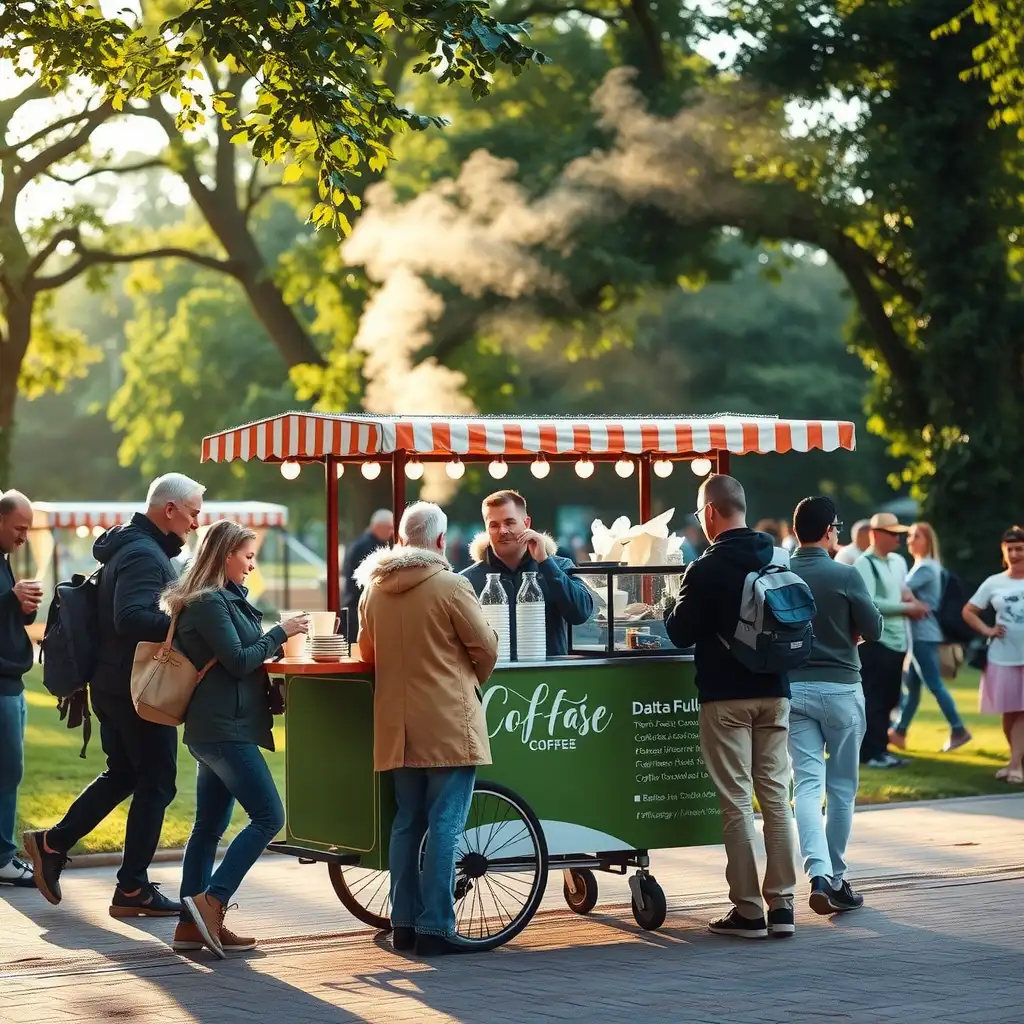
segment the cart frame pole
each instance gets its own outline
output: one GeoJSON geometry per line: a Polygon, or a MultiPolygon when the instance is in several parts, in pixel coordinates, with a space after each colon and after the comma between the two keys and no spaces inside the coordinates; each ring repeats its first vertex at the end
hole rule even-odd
{"type": "Polygon", "coordinates": [[[397,537],[397,532],[406,503],[406,482],[405,467],[407,459],[406,450],[395,450],[391,463],[392,475],[392,498],[395,536],[397,537]]]}
{"type": "Polygon", "coordinates": [[[715,452],[715,473],[718,475],[728,475],[730,472],[730,455],[729,451],[719,450],[715,452]]]}
{"type": "Polygon", "coordinates": [[[639,521],[646,524],[651,518],[651,508],[652,504],[651,491],[651,473],[652,461],[650,453],[644,452],[637,459],[639,499],[639,521]]]}
{"type": "Polygon", "coordinates": [[[340,612],[341,603],[339,549],[339,503],[337,465],[339,460],[333,456],[327,456],[325,463],[326,485],[326,535],[327,599],[328,611],[340,612]]]}

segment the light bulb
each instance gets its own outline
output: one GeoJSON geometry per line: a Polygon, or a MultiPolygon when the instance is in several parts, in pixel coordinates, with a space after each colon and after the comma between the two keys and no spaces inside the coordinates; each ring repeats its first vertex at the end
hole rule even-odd
{"type": "Polygon", "coordinates": [[[582,459],[575,463],[575,473],[582,479],[588,479],[593,475],[595,467],[593,462],[588,459],[582,459]]]}
{"type": "Polygon", "coordinates": [[[503,458],[491,462],[488,467],[489,474],[496,480],[502,479],[507,475],[509,467],[503,458]]]}
{"type": "Polygon", "coordinates": [[[101,536],[105,531],[105,527],[97,525],[92,528],[92,535],[97,538],[101,536]]]}
{"type": "Polygon", "coordinates": [[[446,464],[446,473],[448,477],[454,480],[460,479],[464,476],[465,470],[465,465],[461,460],[456,458],[450,461],[446,464]]]}
{"type": "Polygon", "coordinates": [[[711,472],[712,466],[711,460],[703,457],[692,460],[690,464],[691,471],[696,475],[700,477],[706,476],[711,472]]]}
{"type": "Polygon", "coordinates": [[[300,475],[301,467],[299,463],[292,461],[286,461],[281,464],[280,471],[282,476],[287,480],[294,480],[300,475]]]}
{"type": "Polygon", "coordinates": [[[344,465],[341,463],[336,463],[336,477],[340,479],[344,473],[344,465]]]}
{"type": "Polygon", "coordinates": [[[633,475],[635,468],[633,460],[626,458],[622,458],[615,463],[615,471],[619,477],[625,479],[633,475]]]}
{"type": "Polygon", "coordinates": [[[656,476],[660,478],[666,478],[671,475],[673,468],[673,464],[668,460],[656,460],[653,464],[653,470],[656,476]]]}
{"type": "Polygon", "coordinates": [[[413,460],[406,463],[405,468],[405,474],[408,479],[413,480],[420,480],[424,474],[424,467],[423,463],[417,460],[413,460]]]}
{"type": "Polygon", "coordinates": [[[530,468],[533,476],[537,479],[544,479],[549,475],[550,469],[550,464],[545,458],[541,457],[532,463],[530,468]]]}
{"type": "Polygon", "coordinates": [[[76,533],[79,538],[85,538],[89,536],[90,530],[88,526],[84,525],[80,525],[76,530],[76,533]]]}
{"type": "Polygon", "coordinates": [[[367,462],[362,464],[361,469],[361,473],[364,478],[368,480],[375,480],[380,476],[381,470],[381,465],[377,462],[367,462]]]}

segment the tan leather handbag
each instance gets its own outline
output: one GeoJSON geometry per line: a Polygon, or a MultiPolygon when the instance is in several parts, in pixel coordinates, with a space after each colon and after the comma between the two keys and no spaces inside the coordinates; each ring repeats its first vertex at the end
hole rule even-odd
{"type": "Polygon", "coordinates": [[[182,725],[189,704],[198,685],[217,659],[212,657],[198,672],[187,656],[172,646],[177,619],[177,614],[171,620],[166,639],[162,643],[142,642],[137,645],[131,675],[131,694],[136,712],[144,720],[158,724],[175,726],[182,725]]]}

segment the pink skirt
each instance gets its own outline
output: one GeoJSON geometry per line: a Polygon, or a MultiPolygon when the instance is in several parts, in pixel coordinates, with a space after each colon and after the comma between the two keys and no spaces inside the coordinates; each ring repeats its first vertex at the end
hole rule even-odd
{"type": "Polygon", "coordinates": [[[1000,714],[1012,712],[1024,712],[1024,666],[1006,666],[989,663],[983,671],[979,691],[980,712],[988,714],[1000,714]]]}

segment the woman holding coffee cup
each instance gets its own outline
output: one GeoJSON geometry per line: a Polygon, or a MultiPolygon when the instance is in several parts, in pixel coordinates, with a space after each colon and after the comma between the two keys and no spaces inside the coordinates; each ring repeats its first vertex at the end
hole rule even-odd
{"type": "Polygon", "coordinates": [[[244,580],[255,567],[256,533],[225,519],[211,526],[187,572],[164,592],[162,606],[176,621],[175,642],[199,671],[209,664],[186,712],[183,739],[198,763],[196,820],[183,856],[181,896],[184,910],[173,940],[173,949],[184,951],[208,946],[219,958],[227,952],[254,948],[256,939],[237,936],[223,924],[228,903],[250,868],[284,825],[284,811],[276,786],[259,748],[274,750],[268,676],[264,664],[290,637],[308,632],[309,617],[302,612],[262,633],[262,614],[248,602],[244,580]],[[221,864],[213,871],[218,844],[229,824],[236,799],[249,815],[249,823],[232,841],[221,864]]]}

